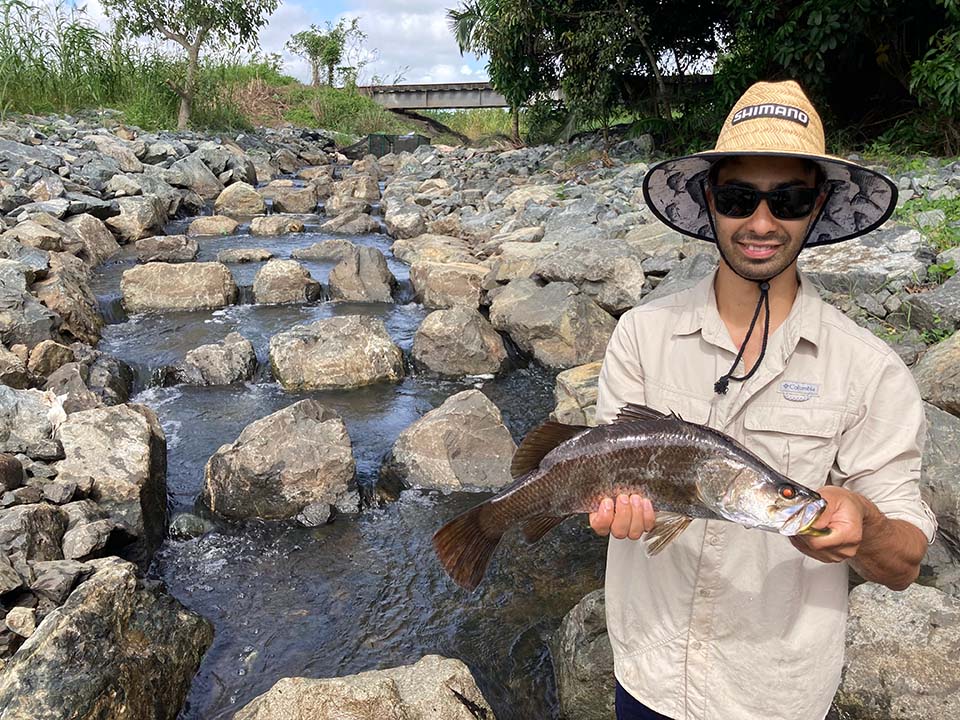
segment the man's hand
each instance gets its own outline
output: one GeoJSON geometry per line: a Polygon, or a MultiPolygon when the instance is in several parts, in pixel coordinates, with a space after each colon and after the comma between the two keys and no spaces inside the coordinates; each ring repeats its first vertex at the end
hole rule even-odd
{"type": "Polygon", "coordinates": [[[812,527],[819,528],[829,528],[830,534],[823,536],[794,535],[789,539],[799,551],[824,563],[836,563],[852,559],[857,555],[863,536],[863,525],[867,510],[863,497],[844,488],[827,485],[821,488],[818,492],[828,503],[826,508],[812,527]]]}
{"type": "Polygon", "coordinates": [[[652,530],[655,524],[655,515],[651,501],[637,494],[629,495],[622,494],[617,497],[616,502],[611,498],[604,498],[601,502],[600,508],[595,512],[589,514],[590,527],[600,536],[606,536],[610,534],[619,539],[629,538],[635,540],[639,539],[644,533],[652,530]]]}

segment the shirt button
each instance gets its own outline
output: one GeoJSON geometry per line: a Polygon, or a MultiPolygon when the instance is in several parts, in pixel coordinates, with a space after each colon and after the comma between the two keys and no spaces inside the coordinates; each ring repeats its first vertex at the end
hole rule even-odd
{"type": "Polygon", "coordinates": [[[709,589],[707,588],[701,588],[699,591],[699,595],[702,597],[708,597],[710,593],[709,589]]]}
{"type": "Polygon", "coordinates": [[[714,535],[710,537],[709,541],[711,545],[716,546],[720,544],[720,537],[716,535],[714,535]]]}
{"type": "Polygon", "coordinates": [[[699,641],[694,641],[693,646],[694,650],[699,651],[702,649],[702,643],[699,641]]]}

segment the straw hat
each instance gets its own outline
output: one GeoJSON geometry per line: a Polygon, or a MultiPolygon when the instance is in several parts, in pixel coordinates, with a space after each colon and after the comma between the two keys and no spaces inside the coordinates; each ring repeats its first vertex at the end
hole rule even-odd
{"type": "Polygon", "coordinates": [[[796,82],[757,83],[750,87],[735,105],[723,124],[715,149],[659,163],[645,175],[643,186],[645,200],[655,215],[666,224],[684,234],[716,243],[704,193],[711,164],[724,157],[761,155],[803,158],[816,162],[822,169],[829,194],[821,214],[810,230],[806,246],[831,244],[863,235],[877,228],[892,214],[897,202],[897,188],[887,177],[852,162],[826,154],[822,122],[814,107],[796,82]]]}

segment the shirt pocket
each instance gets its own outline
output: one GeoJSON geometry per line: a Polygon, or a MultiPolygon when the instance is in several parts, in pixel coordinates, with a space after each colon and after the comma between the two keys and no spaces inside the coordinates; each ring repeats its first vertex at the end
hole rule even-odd
{"type": "Polygon", "coordinates": [[[839,432],[842,416],[842,411],[825,408],[784,408],[776,406],[762,405],[749,407],[744,414],[745,441],[744,445],[775,469],[796,482],[813,489],[817,489],[826,483],[839,446],[839,432]]]}
{"type": "Polygon", "coordinates": [[[703,425],[707,425],[712,407],[709,401],[698,398],[670,389],[670,388],[649,383],[645,388],[645,397],[647,406],[664,413],[674,413],[686,421],[703,425]]]}

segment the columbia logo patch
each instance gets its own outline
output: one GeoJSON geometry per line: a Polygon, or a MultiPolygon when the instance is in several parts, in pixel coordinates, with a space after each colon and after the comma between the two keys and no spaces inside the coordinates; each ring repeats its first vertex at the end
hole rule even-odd
{"type": "Polygon", "coordinates": [[[788,381],[779,383],[778,392],[783,395],[786,400],[797,402],[802,402],[814,397],[819,396],[819,384],[788,381]]]}
{"type": "Polygon", "coordinates": [[[735,125],[746,120],[760,118],[782,118],[802,125],[806,127],[809,123],[809,115],[802,110],[796,107],[773,103],[769,104],[753,105],[742,108],[735,113],[730,124],[735,125]]]}

